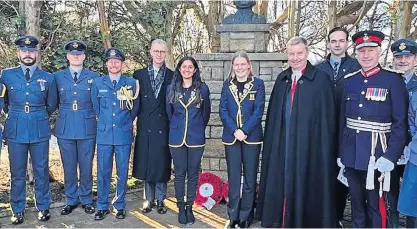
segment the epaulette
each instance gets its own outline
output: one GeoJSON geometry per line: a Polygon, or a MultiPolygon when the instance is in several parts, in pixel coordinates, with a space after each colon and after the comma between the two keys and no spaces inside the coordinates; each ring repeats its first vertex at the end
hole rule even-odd
{"type": "Polygon", "coordinates": [[[354,75],[355,75],[361,71],[362,70],[357,70],[357,71],[350,73],[344,76],[344,79],[346,79],[354,75]]]}
{"type": "Polygon", "coordinates": [[[381,68],[384,70],[395,73],[402,75],[405,73],[402,71],[396,70],[389,68],[381,68]]]}

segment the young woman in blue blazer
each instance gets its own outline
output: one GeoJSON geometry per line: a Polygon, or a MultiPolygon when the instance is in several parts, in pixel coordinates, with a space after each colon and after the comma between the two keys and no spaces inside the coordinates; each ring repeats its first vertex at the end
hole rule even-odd
{"type": "Polygon", "coordinates": [[[228,212],[231,228],[239,227],[242,228],[248,228],[251,224],[256,185],[257,172],[259,157],[263,135],[261,123],[265,104],[265,89],[263,80],[253,76],[251,64],[247,53],[243,51],[236,52],[232,59],[232,65],[229,77],[223,84],[219,110],[219,114],[223,124],[223,131],[222,140],[225,147],[228,174],[229,190],[229,194],[228,212]],[[242,163],[243,165],[243,188],[241,197],[241,185],[242,163]]]}
{"type": "Polygon", "coordinates": [[[205,129],[209,120],[211,109],[209,88],[206,84],[202,82],[199,69],[197,63],[194,58],[187,56],[181,59],[176,68],[172,82],[167,89],[166,107],[169,120],[170,120],[169,137],[169,145],[171,154],[173,159],[175,176],[174,182],[175,194],[179,211],[178,220],[180,224],[192,224],[196,221],[192,211],[192,206],[195,199],[198,182],[198,175],[205,144],[205,129]],[[186,202],[184,201],[185,193],[185,180],[187,174],[187,189],[186,202]]]}

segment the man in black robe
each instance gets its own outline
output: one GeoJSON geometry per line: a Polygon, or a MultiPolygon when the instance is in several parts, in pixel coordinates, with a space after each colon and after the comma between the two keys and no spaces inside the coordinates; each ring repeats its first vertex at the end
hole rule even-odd
{"type": "Polygon", "coordinates": [[[336,222],[333,193],[336,173],[334,164],[336,160],[336,155],[334,151],[335,133],[335,117],[334,102],[330,77],[324,72],[311,65],[307,59],[308,55],[307,41],[301,37],[294,37],[288,41],[287,48],[289,68],[278,75],[270,99],[266,122],[260,186],[258,203],[256,209],[256,214],[263,227],[336,227],[336,222]]]}

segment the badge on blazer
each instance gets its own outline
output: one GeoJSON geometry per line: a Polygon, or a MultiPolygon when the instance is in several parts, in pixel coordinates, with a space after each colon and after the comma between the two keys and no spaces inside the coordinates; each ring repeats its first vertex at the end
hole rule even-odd
{"type": "Polygon", "coordinates": [[[195,106],[196,108],[200,108],[201,107],[200,103],[197,103],[195,106]]]}
{"type": "Polygon", "coordinates": [[[365,94],[366,99],[376,101],[386,101],[386,100],[388,93],[388,89],[382,88],[367,88],[366,95],[365,94]]]}
{"type": "Polygon", "coordinates": [[[43,79],[38,79],[37,82],[39,83],[41,91],[45,91],[45,84],[47,81],[43,79]]]}
{"type": "Polygon", "coordinates": [[[255,94],[251,93],[252,94],[248,94],[250,95],[249,100],[255,100],[255,94]]]}
{"type": "Polygon", "coordinates": [[[88,84],[92,84],[93,80],[94,79],[88,79],[87,83],[88,81],[88,84]]]}

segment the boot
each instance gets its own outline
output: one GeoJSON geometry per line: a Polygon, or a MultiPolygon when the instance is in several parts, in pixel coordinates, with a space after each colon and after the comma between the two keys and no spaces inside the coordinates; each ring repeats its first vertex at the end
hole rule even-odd
{"type": "Polygon", "coordinates": [[[192,203],[188,202],[187,201],[186,208],[186,213],[187,219],[187,223],[191,225],[195,223],[195,218],[193,214],[192,207],[192,203]]]}
{"type": "Polygon", "coordinates": [[[179,208],[178,218],[178,222],[182,225],[186,225],[187,223],[187,218],[186,207],[184,202],[177,202],[178,210],[179,208]]]}

